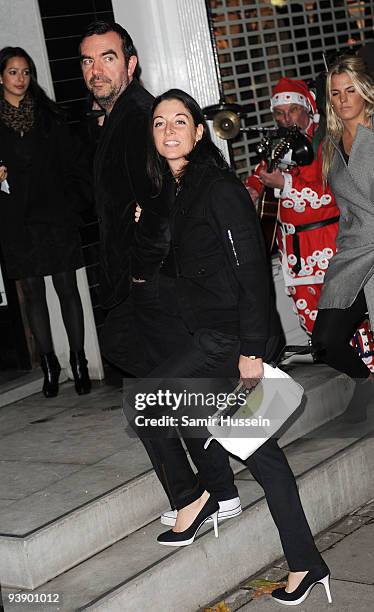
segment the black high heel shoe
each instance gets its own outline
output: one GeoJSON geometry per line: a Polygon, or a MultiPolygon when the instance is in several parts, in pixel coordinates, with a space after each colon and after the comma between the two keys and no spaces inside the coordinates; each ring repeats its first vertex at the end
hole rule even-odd
{"type": "Polygon", "coordinates": [[[44,381],[43,385],[42,390],[46,398],[56,397],[58,395],[59,387],[59,376],[61,371],[61,367],[57,358],[54,352],[50,352],[41,355],[41,367],[44,374],[44,381]]]}
{"type": "Polygon", "coordinates": [[[185,530],[181,532],[174,532],[173,530],[169,530],[158,536],[157,540],[160,544],[170,546],[178,547],[192,544],[199,530],[208,518],[212,517],[214,525],[215,538],[216,536],[218,539],[218,515],[219,505],[216,500],[209,497],[207,501],[191,525],[185,530]]]}
{"type": "Polygon", "coordinates": [[[272,593],[272,597],[278,602],[282,604],[292,606],[297,605],[305,601],[315,584],[320,583],[324,586],[329,604],[332,600],[330,588],[330,571],[326,564],[323,565],[310,569],[296,589],[289,593],[283,588],[275,589],[272,593]]]}
{"type": "Polygon", "coordinates": [[[87,361],[84,350],[81,350],[77,352],[70,352],[70,363],[72,371],[74,377],[75,387],[77,394],[81,395],[90,393],[91,389],[91,379],[90,381],[87,365],[87,361]]]}

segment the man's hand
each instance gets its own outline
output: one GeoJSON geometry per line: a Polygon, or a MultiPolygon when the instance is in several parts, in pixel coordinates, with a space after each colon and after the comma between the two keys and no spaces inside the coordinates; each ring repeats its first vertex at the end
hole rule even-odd
{"type": "Polygon", "coordinates": [[[258,173],[259,178],[265,187],[269,187],[274,189],[277,188],[283,191],[285,181],[284,177],[278,168],[273,171],[274,172],[269,173],[264,169],[260,169],[258,173]]]}
{"type": "Polygon", "coordinates": [[[263,362],[262,358],[252,359],[244,355],[240,355],[239,360],[238,366],[240,374],[240,379],[244,386],[249,389],[256,385],[259,379],[263,378],[264,372],[263,362]]]}
{"type": "Polygon", "coordinates": [[[259,196],[258,192],[252,187],[248,186],[247,189],[251,198],[252,202],[255,207],[257,207],[256,204],[257,206],[259,196]]]}

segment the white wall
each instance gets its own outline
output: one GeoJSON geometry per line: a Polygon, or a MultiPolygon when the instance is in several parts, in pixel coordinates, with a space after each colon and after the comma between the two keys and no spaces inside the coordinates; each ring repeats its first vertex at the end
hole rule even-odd
{"type": "MultiPolygon", "coordinates": [[[[138,0],[132,3],[122,0],[111,0],[116,21],[129,31],[138,52],[141,69],[141,79],[144,85],[153,95],[157,95],[171,88],[177,87],[190,93],[202,107],[217,103],[219,99],[219,91],[212,52],[205,4],[204,0],[138,0]]],[[[226,142],[211,135],[228,160],[228,150],[226,142]]]]}
{"type": "Polygon", "coordinates": [[[20,46],[28,52],[35,62],[38,74],[38,80],[40,84],[46,91],[50,97],[54,97],[53,85],[48,63],[48,59],[38,4],[37,0],[0,0],[0,48],[7,46],[20,46]]]}
{"type": "MultiPolygon", "coordinates": [[[[30,55],[36,64],[38,75],[38,81],[50,97],[54,98],[54,94],[42,24],[37,0],[0,0],[0,48],[7,46],[22,46],[30,55]]],[[[98,379],[103,379],[103,370],[87,280],[85,269],[83,268],[77,272],[79,290],[81,295],[85,321],[85,347],[91,378],[98,379]]],[[[47,296],[51,321],[52,333],[56,352],[62,366],[69,371],[69,348],[60,310],[59,302],[54,290],[50,277],[47,277],[47,296]]]]}

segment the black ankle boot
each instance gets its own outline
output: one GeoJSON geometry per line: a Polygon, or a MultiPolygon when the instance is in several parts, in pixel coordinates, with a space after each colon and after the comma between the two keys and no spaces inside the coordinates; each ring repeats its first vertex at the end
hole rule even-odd
{"type": "Polygon", "coordinates": [[[49,352],[41,355],[41,367],[44,374],[44,381],[42,390],[44,394],[47,398],[58,396],[59,386],[58,382],[61,369],[59,362],[54,352],[49,352]]]}
{"type": "Polygon", "coordinates": [[[70,362],[75,383],[75,387],[77,394],[81,395],[90,393],[91,387],[91,382],[89,376],[85,354],[83,349],[77,352],[70,352],[70,362]]]}

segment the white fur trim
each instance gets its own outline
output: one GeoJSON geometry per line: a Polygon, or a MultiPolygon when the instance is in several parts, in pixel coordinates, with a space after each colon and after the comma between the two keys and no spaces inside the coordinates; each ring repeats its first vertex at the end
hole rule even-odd
{"type": "Polygon", "coordinates": [[[282,172],[283,176],[285,180],[283,189],[281,195],[282,198],[289,198],[290,196],[291,191],[292,187],[292,176],[290,173],[282,172]]]}
{"type": "Polygon", "coordinates": [[[296,103],[304,107],[309,111],[312,109],[310,103],[305,96],[299,93],[293,92],[281,92],[274,95],[271,99],[270,108],[272,112],[275,107],[280,105],[296,103]]]}

